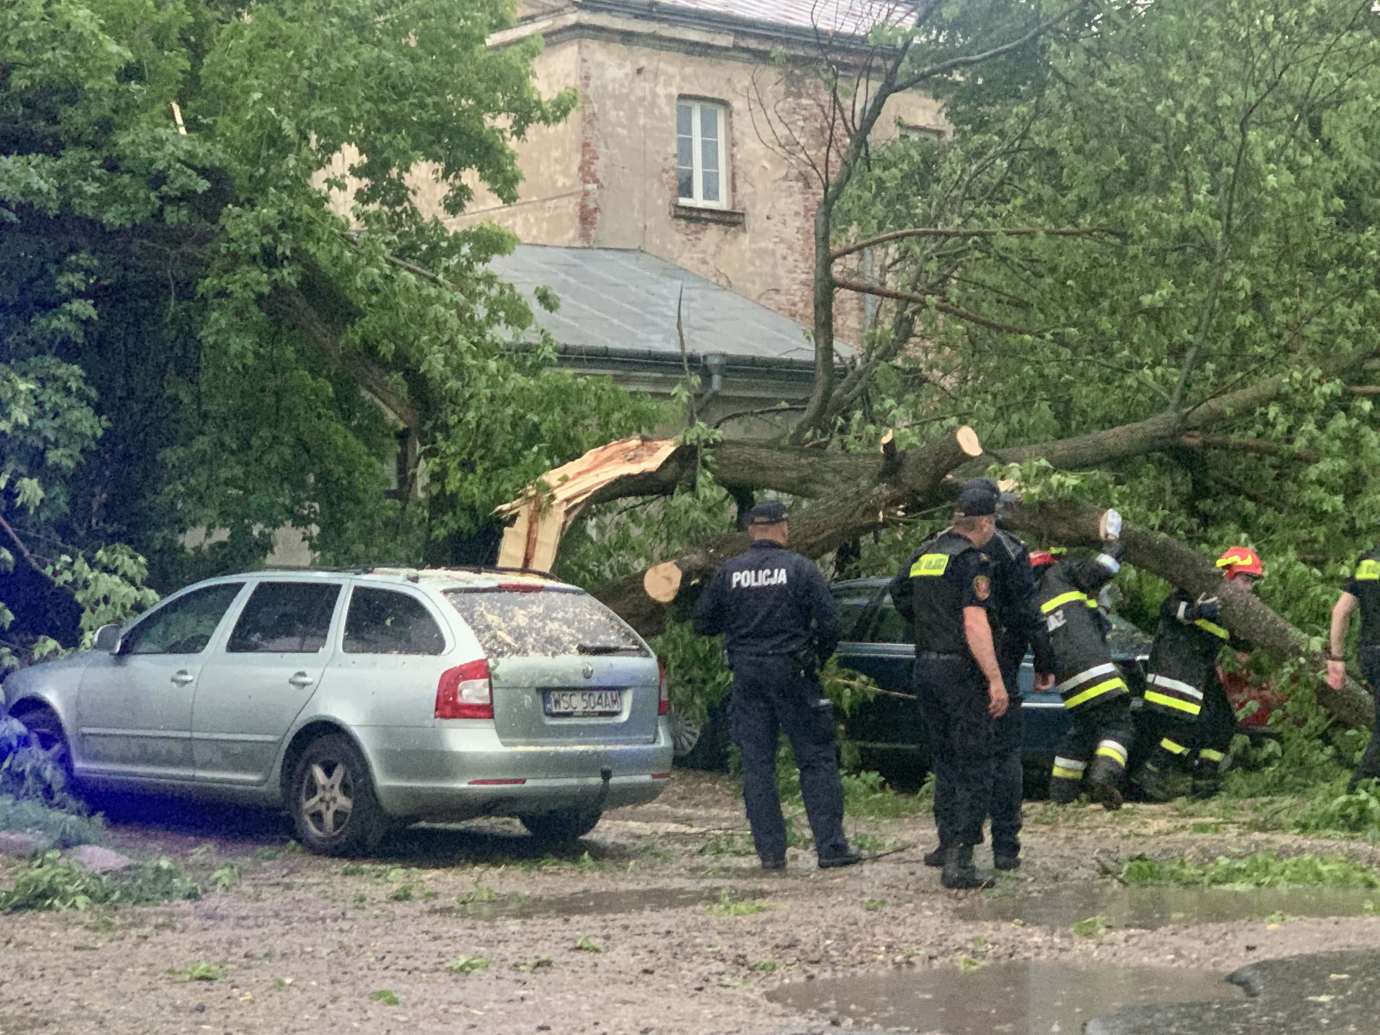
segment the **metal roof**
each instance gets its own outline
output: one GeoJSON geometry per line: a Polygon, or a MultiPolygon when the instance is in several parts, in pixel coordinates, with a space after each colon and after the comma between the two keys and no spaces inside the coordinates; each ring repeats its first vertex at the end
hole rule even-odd
{"type": "Polygon", "coordinates": [[[623,0],[620,5],[635,6],[653,13],[662,12],[672,14],[684,12],[748,22],[761,23],[852,35],[865,35],[875,27],[885,24],[893,25],[914,12],[914,0],[630,0],[623,0]]]}
{"type": "Polygon", "coordinates": [[[537,287],[548,287],[561,301],[554,314],[533,303],[536,320],[563,348],[580,352],[679,360],[677,309],[679,301],[687,353],[700,356],[721,352],[731,360],[811,366],[815,355],[802,327],[789,318],[672,263],[637,250],[531,245],[519,244],[513,254],[492,260],[495,271],[533,301],[537,287]]]}

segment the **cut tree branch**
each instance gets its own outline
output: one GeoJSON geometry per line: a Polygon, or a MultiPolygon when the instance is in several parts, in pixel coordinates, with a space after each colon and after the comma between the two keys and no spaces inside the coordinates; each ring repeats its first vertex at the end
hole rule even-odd
{"type": "Polygon", "coordinates": [[[831,257],[835,262],[854,253],[900,240],[919,238],[963,238],[991,236],[1042,236],[1095,238],[1109,236],[1124,240],[1126,233],[1110,228],[1055,228],[1021,227],[1017,228],[913,228],[893,231],[843,246],[833,251],[831,257]]]}

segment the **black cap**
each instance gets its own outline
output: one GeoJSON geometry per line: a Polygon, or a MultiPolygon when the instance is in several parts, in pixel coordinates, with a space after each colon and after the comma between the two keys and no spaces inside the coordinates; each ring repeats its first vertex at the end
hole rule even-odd
{"type": "Polygon", "coordinates": [[[992,516],[996,513],[999,494],[996,485],[987,479],[972,479],[962,484],[955,509],[955,517],[971,517],[992,516]]]}
{"type": "Polygon", "coordinates": [[[748,524],[753,525],[770,525],[788,521],[788,513],[784,504],[774,499],[757,504],[748,511],[748,524]]]}

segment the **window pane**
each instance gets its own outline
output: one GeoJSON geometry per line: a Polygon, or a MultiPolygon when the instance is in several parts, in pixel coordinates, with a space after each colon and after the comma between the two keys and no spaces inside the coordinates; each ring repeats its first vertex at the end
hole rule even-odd
{"type": "Polygon", "coordinates": [[[702,200],[709,202],[715,202],[720,201],[719,177],[717,173],[709,172],[705,172],[703,178],[703,195],[702,200]]]}
{"type": "Polygon", "coordinates": [[[588,594],[571,590],[545,589],[533,591],[496,590],[450,590],[445,594],[476,635],[489,657],[522,656],[556,657],[580,654],[621,654],[645,656],[649,653],[632,630],[618,616],[588,594]]]}
{"type": "Polygon", "coordinates": [[[677,136],[677,164],[679,168],[690,170],[693,166],[693,139],[689,136],[677,136]]]}
{"type": "Polygon", "coordinates": [[[262,583],[257,586],[236,623],[227,645],[228,653],[316,653],[324,648],[334,607],[341,588],[339,584],[284,582],[280,583],[262,583]]]}
{"type": "Polygon", "coordinates": [[[693,105],[686,102],[680,102],[677,108],[677,131],[679,135],[690,136],[693,132],[693,105]]]}
{"type": "Polygon", "coordinates": [[[677,173],[678,185],[678,194],[681,199],[694,199],[694,185],[693,170],[686,168],[679,168],[677,173]]]}
{"type": "Polygon", "coordinates": [[[121,652],[132,654],[197,654],[206,647],[229,606],[242,588],[243,583],[231,583],[206,587],[188,594],[157,610],[133,627],[124,638],[121,652]]]}
{"type": "Polygon", "coordinates": [[[719,137],[718,123],[719,119],[719,111],[717,107],[706,104],[701,106],[700,113],[700,129],[702,139],[706,141],[717,141],[719,137]]]}
{"type": "Polygon", "coordinates": [[[857,626],[867,610],[871,600],[870,596],[862,594],[852,594],[844,596],[835,596],[835,604],[839,621],[841,640],[856,640],[858,636],[857,626]]]}
{"type": "Polygon", "coordinates": [[[886,643],[914,643],[914,633],[911,626],[889,602],[881,607],[876,625],[870,638],[871,642],[886,643]]]}
{"type": "Polygon", "coordinates": [[[717,175],[719,171],[719,151],[717,141],[705,139],[702,144],[702,167],[706,174],[712,172],[717,175]]]}
{"type": "Polygon", "coordinates": [[[356,588],[351,595],[343,648],[346,653],[434,655],[444,652],[444,638],[437,624],[422,604],[410,595],[387,590],[356,588]]]}

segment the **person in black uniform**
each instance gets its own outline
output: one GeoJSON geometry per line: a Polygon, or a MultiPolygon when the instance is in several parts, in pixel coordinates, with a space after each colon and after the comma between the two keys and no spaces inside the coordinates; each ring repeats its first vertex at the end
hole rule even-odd
{"type": "MultiPolygon", "coordinates": [[[[1150,657],[1144,701],[1145,713],[1152,718],[1159,742],[1132,779],[1149,801],[1170,801],[1185,791],[1189,767],[1192,772],[1191,788],[1195,797],[1210,797],[1220,789],[1220,771],[1236,729],[1235,712],[1218,677],[1217,658],[1224,644],[1243,650],[1247,645],[1218,623],[1220,606],[1217,595],[1194,596],[1176,587],[1162,603],[1156,636],[1150,657]]],[[[1265,574],[1260,556],[1250,547],[1234,546],[1223,553],[1216,562],[1226,580],[1249,590],[1265,574]]]]}
{"type": "MultiPolygon", "coordinates": [[[[1341,690],[1346,680],[1345,649],[1348,629],[1352,613],[1359,607],[1361,612],[1358,655],[1364,677],[1373,695],[1380,694],[1380,545],[1359,558],[1349,579],[1334,606],[1331,618],[1327,675],[1327,683],[1334,690],[1341,690]]],[[[1348,793],[1354,791],[1361,780],[1380,779],[1380,707],[1376,708],[1376,723],[1371,739],[1348,785],[1348,793]]]]}
{"type": "Polygon", "coordinates": [[[1030,557],[1037,576],[1037,600],[1046,623],[1054,653],[1057,688],[1072,723],[1057,747],[1050,782],[1050,799],[1063,805],[1077,800],[1086,774],[1090,796],[1110,810],[1122,805],[1121,786],[1131,748],[1134,729],[1128,688],[1106,644],[1107,626],[1098,607],[1097,595],[1119,570],[1123,547],[1116,538],[1108,538],[1096,558],[1059,560],[1042,550],[1030,557]]]}
{"type": "Polygon", "coordinates": [[[786,863],[787,835],[776,783],[775,761],[780,730],[786,732],[800,772],[802,794],[821,869],[857,864],[861,857],[850,848],[843,831],[843,791],[838,770],[833,707],[819,683],[818,671],[836,649],[840,628],[825,578],[809,559],[784,549],[788,540],[787,511],[781,502],[771,501],[756,505],[748,514],[750,548],[721,565],[697,602],[692,623],[701,635],[722,634],[734,680],[730,709],[731,731],[741,754],[745,807],[757,853],[764,870],[782,870],[786,863]]]}
{"type": "MultiPolygon", "coordinates": [[[[1025,543],[1003,527],[1001,507],[1003,499],[996,483],[982,479],[996,503],[997,531],[981,550],[993,563],[992,615],[996,618],[996,655],[1010,703],[1005,713],[995,722],[991,796],[989,808],[994,865],[999,870],[1015,870],[1020,864],[1023,790],[1023,729],[1019,672],[1027,650],[1034,647],[1035,689],[1047,690],[1054,685],[1054,660],[1046,627],[1035,601],[1035,583],[1025,543]]],[[[947,846],[942,843],[924,856],[925,865],[942,867],[947,846]]],[[[936,808],[948,808],[948,803],[936,803],[936,808]]],[[[946,782],[945,793],[952,786],[946,782]]]]}
{"type": "Polygon", "coordinates": [[[952,526],[924,542],[889,586],[898,613],[913,623],[916,648],[913,683],[930,739],[935,779],[935,819],[944,853],[941,883],[948,888],[979,888],[991,883],[973,867],[973,849],[983,841],[982,827],[990,804],[995,722],[1009,708],[1007,691],[997,659],[988,613],[993,597],[993,562],[980,550],[995,534],[996,497],[981,480],[966,483],[959,495],[952,526]]]}

